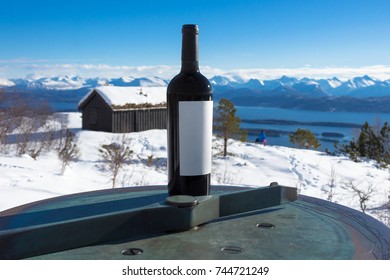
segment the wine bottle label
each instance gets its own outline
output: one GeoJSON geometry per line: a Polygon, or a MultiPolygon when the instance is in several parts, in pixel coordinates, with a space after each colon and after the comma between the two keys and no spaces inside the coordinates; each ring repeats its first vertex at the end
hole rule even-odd
{"type": "Polygon", "coordinates": [[[192,176],[203,175],[211,173],[212,140],[212,128],[213,106],[213,101],[179,101],[179,142],[180,164],[180,176],[192,176]]]}

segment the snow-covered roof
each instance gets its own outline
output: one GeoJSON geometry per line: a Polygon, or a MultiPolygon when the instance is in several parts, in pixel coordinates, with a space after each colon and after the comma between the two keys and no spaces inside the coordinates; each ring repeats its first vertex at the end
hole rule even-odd
{"type": "Polygon", "coordinates": [[[96,88],[92,90],[79,101],[79,108],[90,96],[90,95],[96,92],[102,97],[109,106],[114,107],[122,107],[129,104],[133,105],[146,104],[157,105],[166,103],[166,87],[129,87],[107,86],[102,86],[96,88]]]}

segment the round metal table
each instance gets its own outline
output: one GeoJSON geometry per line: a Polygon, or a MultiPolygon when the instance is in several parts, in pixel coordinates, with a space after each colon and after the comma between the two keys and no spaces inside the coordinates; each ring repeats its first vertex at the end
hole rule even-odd
{"type": "Polygon", "coordinates": [[[268,259],[289,260],[318,259],[322,260],[347,259],[390,259],[390,228],[364,213],[330,202],[297,194],[295,189],[272,184],[269,186],[255,189],[230,186],[212,186],[211,196],[197,197],[168,197],[166,186],[134,187],[88,192],[54,198],[24,205],[0,212],[0,259],[123,259],[130,260],[153,259],[268,259]]]}

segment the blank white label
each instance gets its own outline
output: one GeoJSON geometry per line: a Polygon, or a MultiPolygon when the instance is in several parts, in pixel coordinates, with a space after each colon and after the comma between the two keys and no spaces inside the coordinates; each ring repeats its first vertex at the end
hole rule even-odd
{"type": "Polygon", "coordinates": [[[212,140],[212,128],[213,106],[213,101],[181,101],[179,104],[179,142],[180,164],[180,176],[192,176],[203,175],[211,173],[212,140]]]}

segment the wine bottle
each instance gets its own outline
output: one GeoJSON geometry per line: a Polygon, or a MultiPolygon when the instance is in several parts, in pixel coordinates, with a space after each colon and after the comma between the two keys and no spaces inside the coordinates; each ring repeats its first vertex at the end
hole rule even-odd
{"type": "Polygon", "coordinates": [[[190,195],[195,196],[208,195],[210,190],[211,157],[212,137],[212,125],[213,105],[212,88],[207,78],[201,74],[199,70],[198,53],[198,38],[199,30],[197,25],[182,25],[182,41],[181,70],[179,74],[172,79],[168,86],[167,91],[168,125],[167,124],[168,138],[168,192],[170,196],[175,195],[190,195]]]}

